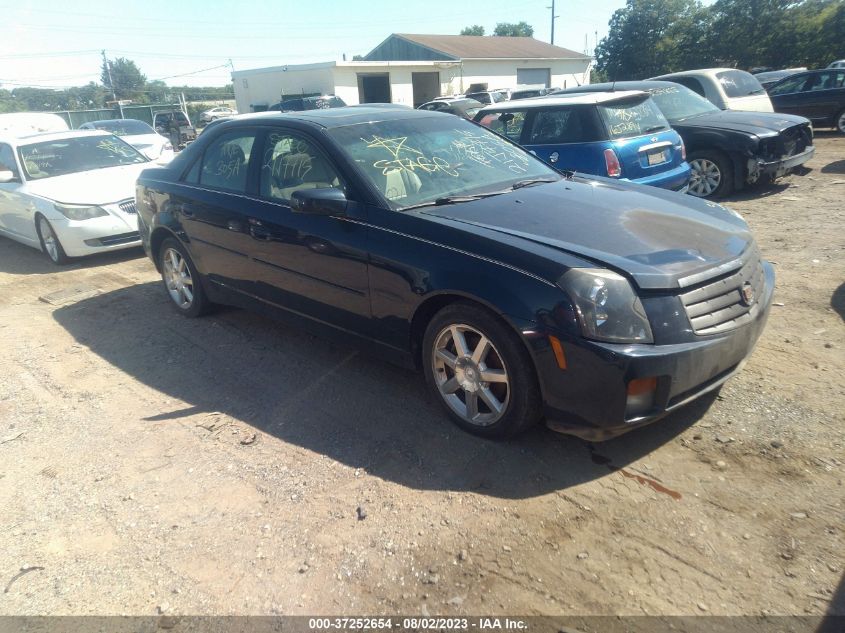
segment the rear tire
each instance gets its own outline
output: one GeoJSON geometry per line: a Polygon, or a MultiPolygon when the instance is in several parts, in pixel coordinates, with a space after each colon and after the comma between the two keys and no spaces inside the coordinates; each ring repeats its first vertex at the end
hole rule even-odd
{"type": "Polygon", "coordinates": [[[692,171],[688,193],[696,197],[709,198],[717,198],[729,195],[734,190],[733,166],[732,162],[728,156],[717,150],[704,150],[689,153],[688,162],[692,171]]]}
{"type": "Polygon", "coordinates": [[[835,127],[840,133],[845,134],[845,108],[836,116],[835,123],[835,127]]]}
{"type": "Polygon", "coordinates": [[[179,313],[187,317],[198,317],[208,312],[212,304],[207,297],[203,288],[201,278],[185,248],[179,240],[171,237],[163,241],[159,250],[158,258],[163,282],[172,304],[179,313]]]}
{"type": "Polygon", "coordinates": [[[42,250],[50,259],[53,263],[60,266],[68,264],[70,260],[64,250],[57,235],[49,222],[44,216],[38,215],[36,218],[36,227],[42,250]]]}
{"type": "Polygon", "coordinates": [[[531,357],[516,333],[491,312],[475,304],[461,302],[446,306],[433,317],[425,332],[422,349],[424,370],[429,388],[454,422],[463,429],[478,436],[493,438],[507,438],[522,432],[539,422],[542,414],[542,399],[531,357]]]}

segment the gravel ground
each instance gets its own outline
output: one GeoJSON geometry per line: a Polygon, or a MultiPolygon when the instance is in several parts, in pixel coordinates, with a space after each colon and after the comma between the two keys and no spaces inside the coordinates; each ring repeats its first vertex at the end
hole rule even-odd
{"type": "Polygon", "coordinates": [[[136,251],[84,260],[58,270],[34,250],[0,238],[0,581],[0,614],[662,614],[845,614],[845,510],[843,416],[845,409],[845,159],[845,137],[820,132],[809,172],[736,196],[728,202],[748,219],[766,257],[776,263],[777,291],[768,327],[746,368],[716,396],[699,401],[659,423],[612,441],[594,445],[540,428],[506,444],[484,441],[457,431],[425,393],[422,377],[245,312],[227,309],[201,321],[175,316],[151,263],[136,251]]]}

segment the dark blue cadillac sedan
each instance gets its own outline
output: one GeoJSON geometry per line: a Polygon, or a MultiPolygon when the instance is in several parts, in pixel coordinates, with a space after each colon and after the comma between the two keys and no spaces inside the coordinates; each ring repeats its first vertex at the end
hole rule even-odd
{"type": "Polygon", "coordinates": [[[506,139],[459,117],[394,107],[356,106],[300,113],[248,115],[215,124],[167,166],[145,170],[137,184],[138,221],[145,249],[156,265],[177,311],[197,317],[217,302],[256,309],[326,335],[353,342],[392,361],[422,368],[434,396],[459,426],[480,435],[503,438],[544,420],[554,429],[599,441],[652,421],[724,383],[747,359],[766,322],[775,280],[742,217],[721,205],[650,187],[557,171],[506,139]]]}

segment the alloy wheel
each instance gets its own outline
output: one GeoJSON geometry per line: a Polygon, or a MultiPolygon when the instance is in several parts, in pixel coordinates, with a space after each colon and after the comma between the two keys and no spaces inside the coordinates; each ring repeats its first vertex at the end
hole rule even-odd
{"type": "Polygon", "coordinates": [[[452,411],[469,423],[481,427],[493,425],[505,414],[510,396],[510,380],[501,355],[488,337],[478,330],[466,324],[453,324],[444,328],[436,337],[431,360],[435,383],[441,396],[452,411]]]}
{"type": "Polygon", "coordinates": [[[193,281],[188,263],[183,255],[177,250],[169,247],[165,252],[163,258],[163,277],[169,294],[176,305],[181,309],[186,310],[190,308],[194,299],[194,292],[193,281]]]}
{"type": "Polygon", "coordinates": [[[43,242],[45,250],[53,262],[58,262],[60,258],[59,245],[58,239],[48,221],[44,217],[39,217],[38,226],[39,228],[39,232],[43,242]]]}
{"type": "Polygon", "coordinates": [[[698,158],[690,161],[691,175],[689,186],[689,193],[698,197],[705,197],[714,193],[718,188],[722,179],[721,171],[716,163],[706,158],[698,158]]]}
{"type": "Polygon", "coordinates": [[[837,122],[837,127],[840,132],[844,134],[845,134],[845,109],[839,116],[837,122]]]}

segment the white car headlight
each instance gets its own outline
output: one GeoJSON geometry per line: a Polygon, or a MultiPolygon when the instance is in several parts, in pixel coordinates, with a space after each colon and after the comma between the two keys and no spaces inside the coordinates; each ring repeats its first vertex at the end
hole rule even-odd
{"type": "Polygon", "coordinates": [[[70,205],[55,203],[54,205],[55,209],[71,220],[81,221],[109,215],[107,211],[99,206],[81,205],[70,205]]]}
{"type": "Polygon", "coordinates": [[[575,304],[583,336],[590,339],[616,343],[653,343],[653,337],[649,322],[642,304],[627,279],[617,273],[604,269],[593,269],[573,268],[563,275],[557,285],[567,291],[575,304]]]}

